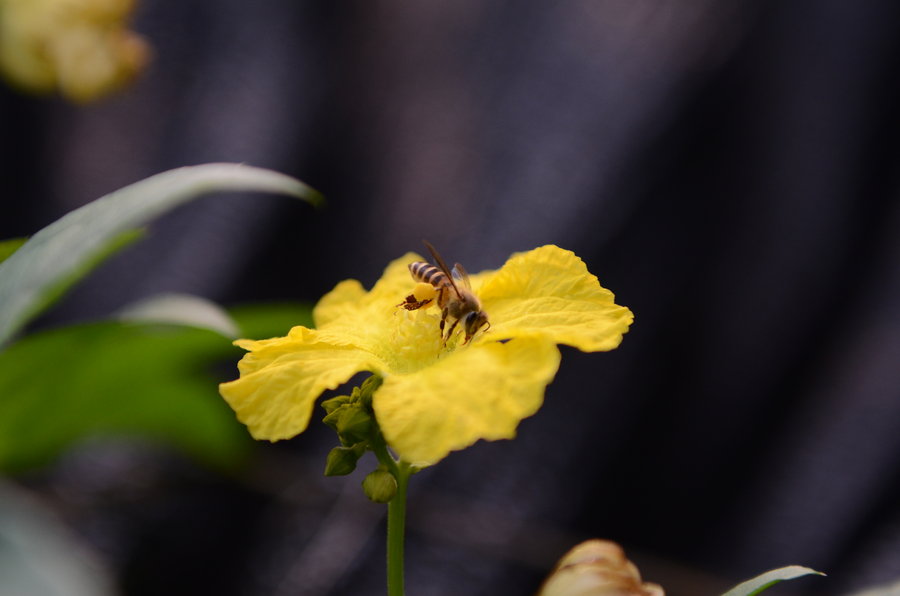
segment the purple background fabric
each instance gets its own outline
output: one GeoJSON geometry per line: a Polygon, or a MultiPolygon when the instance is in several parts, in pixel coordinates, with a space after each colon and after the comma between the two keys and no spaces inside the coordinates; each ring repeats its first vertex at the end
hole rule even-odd
{"type": "MultiPolygon", "coordinates": [[[[797,563],[828,571],[829,579],[798,583],[794,593],[837,594],[900,577],[900,121],[900,5],[891,1],[712,2],[323,2],[200,0],[142,3],[135,27],[152,41],[157,56],[147,72],[124,94],[85,108],[0,90],[3,203],[0,236],[25,235],[106,192],[168,168],[212,161],[243,161],[293,174],[325,193],[329,206],[321,213],[282,198],[234,197],[201,201],[160,220],[146,240],[105,265],[40,324],[47,325],[96,317],[156,291],[192,292],[223,302],[316,299],[345,277],[371,284],[388,261],[428,240],[471,272],[499,266],[510,253],[553,242],[575,251],[637,317],[620,350],[596,356],[565,349],[562,367],[539,414],[523,423],[516,441],[477,445],[412,479],[407,562],[410,595],[532,594],[551,564],[576,541],[594,536],[616,539],[671,596],[704,593],[769,568],[797,563]]],[[[240,479],[222,478],[166,456],[134,452],[72,455],[32,484],[51,493],[63,485],[94,506],[69,508],[71,524],[113,563],[125,593],[310,594],[381,594],[383,555],[381,509],[366,503],[355,479],[322,479],[320,464],[334,438],[316,429],[290,443],[260,447],[260,471],[240,479]],[[139,462],[152,479],[152,492],[128,493],[118,472],[139,462]]]]}

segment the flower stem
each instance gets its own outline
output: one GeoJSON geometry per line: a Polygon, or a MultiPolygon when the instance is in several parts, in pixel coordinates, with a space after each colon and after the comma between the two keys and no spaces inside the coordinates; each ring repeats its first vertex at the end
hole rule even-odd
{"type": "Polygon", "coordinates": [[[411,469],[409,465],[401,461],[396,466],[397,493],[388,504],[387,535],[387,568],[388,596],[404,596],[404,543],[407,487],[411,469]]]}
{"type": "Polygon", "coordinates": [[[388,596],[404,596],[404,545],[407,490],[409,478],[414,470],[413,466],[405,462],[396,460],[390,453],[380,431],[376,430],[370,438],[370,445],[380,464],[393,475],[397,482],[397,490],[395,495],[388,503],[387,532],[387,580],[388,596]]]}

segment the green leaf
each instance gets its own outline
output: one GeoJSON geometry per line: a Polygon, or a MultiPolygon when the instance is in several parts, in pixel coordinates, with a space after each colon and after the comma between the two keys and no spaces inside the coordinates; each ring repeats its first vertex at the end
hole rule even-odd
{"type": "Polygon", "coordinates": [[[806,567],[793,565],[769,571],[742,583],[727,592],[722,596],[753,596],[784,580],[789,580],[808,575],[820,575],[824,576],[825,574],[806,567]]]}
{"type": "MultiPolygon", "coordinates": [[[[68,446],[91,435],[137,435],[171,443],[202,461],[219,466],[231,466],[253,445],[245,428],[217,392],[217,378],[208,369],[221,361],[229,362],[223,374],[227,379],[238,375],[234,365],[243,353],[219,334],[204,329],[116,322],[108,322],[64,328],[30,335],[0,353],[0,470],[18,472],[49,462],[68,446]]],[[[245,337],[267,337],[285,334],[294,324],[311,324],[311,306],[296,304],[248,305],[233,310],[232,315],[245,337]]]]}
{"type": "Polygon", "coordinates": [[[156,175],[116,191],[73,211],[38,232],[0,265],[0,345],[4,344],[31,319],[49,305],[52,299],[89,271],[88,264],[96,263],[98,258],[110,252],[110,243],[121,240],[123,234],[140,227],[167,211],[204,194],[220,191],[253,191],[288,194],[317,204],[321,198],[318,193],[298,180],[273,171],[237,164],[220,163],[181,168],[156,175]]]}
{"type": "Polygon", "coordinates": [[[217,379],[210,369],[218,361],[238,357],[240,352],[219,334],[198,328],[150,326],[107,322],[65,328],[29,335],[0,354],[0,469],[13,473],[45,464],[71,444],[90,435],[135,435],[172,444],[209,465],[228,467],[238,463],[253,441],[217,392],[217,379]]]}
{"type": "MultiPolygon", "coordinates": [[[[69,289],[86,276],[108,258],[144,237],[144,229],[137,229],[124,232],[113,238],[98,250],[98,252],[86,258],[66,273],[61,275],[46,286],[36,302],[30,305],[34,314],[28,317],[23,324],[52,305],[64,295],[69,289]]],[[[0,294],[2,294],[2,277],[0,277],[0,294]]],[[[2,341],[0,341],[0,350],[3,346],[2,341]]]]}
{"type": "Polygon", "coordinates": [[[27,241],[27,238],[14,238],[11,239],[0,241],[0,262],[2,262],[10,256],[27,241]]]}
{"type": "Polygon", "coordinates": [[[200,297],[184,294],[168,293],[153,296],[135,303],[120,311],[118,315],[119,320],[128,322],[184,325],[211,330],[231,340],[237,339],[240,334],[236,323],[223,308],[208,300],[200,297]]]}

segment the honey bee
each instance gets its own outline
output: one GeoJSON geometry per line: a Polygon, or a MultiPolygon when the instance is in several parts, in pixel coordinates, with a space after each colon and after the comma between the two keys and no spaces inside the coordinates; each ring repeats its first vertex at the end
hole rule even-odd
{"type": "MultiPolygon", "coordinates": [[[[486,325],[490,327],[487,314],[482,310],[480,302],[472,291],[468,275],[464,268],[457,262],[451,270],[434,247],[429,242],[422,240],[431,254],[437,266],[424,261],[418,261],[408,265],[412,279],[418,282],[431,284],[437,292],[436,298],[437,304],[441,311],[440,329],[443,345],[451,338],[457,326],[461,323],[466,335],[463,344],[468,343],[479,330],[486,325]],[[453,320],[444,336],[445,323],[449,319],[453,320]]],[[[414,295],[410,295],[399,305],[410,311],[429,305],[435,298],[419,300],[414,295]]]]}

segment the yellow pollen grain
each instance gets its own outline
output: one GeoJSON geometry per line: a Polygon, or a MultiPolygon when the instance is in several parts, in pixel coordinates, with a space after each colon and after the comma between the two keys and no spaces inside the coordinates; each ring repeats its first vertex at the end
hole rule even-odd
{"type": "MultiPolygon", "coordinates": [[[[417,301],[421,301],[434,299],[436,295],[436,290],[431,284],[420,282],[413,288],[412,294],[417,301]]],[[[426,308],[433,305],[433,303],[427,306],[426,308]]]]}

